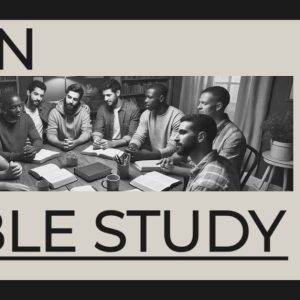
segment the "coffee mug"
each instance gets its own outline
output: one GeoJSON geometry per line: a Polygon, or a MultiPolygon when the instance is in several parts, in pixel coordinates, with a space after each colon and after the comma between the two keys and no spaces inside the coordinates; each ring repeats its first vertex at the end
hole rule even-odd
{"type": "Polygon", "coordinates": [[[109,174],[101,183],[101,185],[108,191],[117,191],[119,190],[119,186],[120,176],[116,174],[109,174]],[[107,185],[107,186],[104,185],[105,181],[107,185]]]}
{"type": "Polygon", "coordinates": [[[49,181],[43,180],[39,180],[38,182],[37,180],[36,186],[38,191],[48,191],[50,190],[50,186],[48,182],[49,181]]]}

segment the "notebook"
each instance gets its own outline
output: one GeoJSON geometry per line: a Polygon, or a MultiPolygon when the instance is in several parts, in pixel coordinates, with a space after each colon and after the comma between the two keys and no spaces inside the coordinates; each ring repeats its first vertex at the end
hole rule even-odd
{"type": "Polygon", "coordinates": [[[96,191],[94,187],[90,185],[86,185],[84,186],[80,186],[71,188],[70,191],[75,192],[94,192],[96,191]]]}
{"type": "Polygon", "coordinates": [[[116,155],[121,156],[124,152],[118,149],[110,148],[104,150],[102,149],[95,150],[93,149],[93,145],[91,145],[88,147],[80,153],[87,155],[97,156],[108,159],[112,159],[114,160],[116,155]]]}
{"type": "Polygon", "coordinates": [[[102,163],[98,162],[81,167],[78,167],[74,169],[74,174],[84,179],[85,181],[90,182],[104,177],[111,173],[112,169],[113,168],[109,167],[102,163]]]}
{"type": "Polygon", "coordinates": [[[141,175],[131,181],[130,184],[135,187],[141,190],[146,191],[163,191],[175,186],[181,183],[181,181],[160,173],[156,171],[152,171],[144,175],[141,175]]]}
{"type": "Polygon", "coordinates": [[[53,151],[45,149],[41,149],[38,153],[37,152],[33,160],[34,164],[35,163],[41,164],[49,160],[57,157],[60,156],[60,152],[53,151]]]}
{"type": "Polygon", "coordinates": [[[60,187],[71,183],[77,180],[76,176],[72,173],[66,169],[62,169],[57,166],[58,165],[52,164],[46,164],[46,165],[31,169],[27,172],[37,179],[44,179],[48,181],[52,189],[55,189],[60,187]]]}
{"type": "Polygon", "coordinates": [[[144,172],[157,171],[161,171],[161,169],[160,164],[159,164],[161,160],[160,159],[158,160],[146,160],[136,161],[134,164],[135,167],[140,171],[144,172]]]}

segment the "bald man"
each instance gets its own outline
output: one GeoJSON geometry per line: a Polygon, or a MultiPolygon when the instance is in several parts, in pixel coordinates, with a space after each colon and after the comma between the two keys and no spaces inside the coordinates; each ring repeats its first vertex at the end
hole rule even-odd
{"type": "Polygon", "coordinates": [[[1,110],[0,117],[0,155],[8,161],[23,161],[28,162],[32,161],[36,154],[42,147],[42,140],[30,116],[23,112],[23,106],[20,97],[15,93],[3,93],[0,99],[1,110]]]}

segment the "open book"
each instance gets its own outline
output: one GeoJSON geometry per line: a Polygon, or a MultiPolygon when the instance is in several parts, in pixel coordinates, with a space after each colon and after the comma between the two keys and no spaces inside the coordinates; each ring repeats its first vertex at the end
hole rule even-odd
{"type": "Polygon", "coordinates": [[[144,191],[163,191],[168,189],[181,183],[181,181],[155,171],[148,173],[144,175],[141,175],[136,178],[130,182],[131,185],[135,187],[144,191]]]}
{"type": "Polygon", "coordinates": [[[157,171],[161,171],[160,163],[161,159],[157,160],[146,160],[136,161],[134,164],[135,167],[140,171],[144,172],[157,171]]]}
{"type": "Polygon", "coordinates": [[[70,191],[75,192],[73,191],[78,192],[94,192],[96,191],[94,187],[90,185],[86,185],[84,186],[80,186],[71,188],[70,191]]]}
{"type": "Polygon", "coordinates": [[[57,165],[53,164],[50,163],[43,166],[37,167],[29,170],[28,173],[30,174],[37,179],[44,179],[48,181],[50,185],[51,188],[55,189],[60,187],[71,183],[77,180],[77,177],[72,173],[66,169],[60,169],[57,165]]]}
{"type": "Polygon", "coordinates": [[[118,149],[110,148],[104,150],[102,149],[95,150],[93,149],[93,145],[91,145],[88,147],[80,153],[87,155],[97,156],[108,159],[112,159],[114,160],[116,155],[121,156],[124,152],[118,149]]]}
{"type": "Polygon", "coordinates": [[[45,149],[41,149],[35,156],[33,160],[34,163],[38,163],[41,164],[53,158],[60,156],[60,152],[53,151],[45,149]]]}

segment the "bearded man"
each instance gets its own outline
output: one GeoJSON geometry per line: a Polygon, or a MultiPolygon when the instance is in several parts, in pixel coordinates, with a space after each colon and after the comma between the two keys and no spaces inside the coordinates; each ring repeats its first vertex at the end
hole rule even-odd
{"type": "Polygon", "coordinates": [[[84,91],[81,85],[77,84],[72,84],[67,89],[65,98],[58,103],[55,108],[50,111],[48,119],[47,138],[49,143],[65,151],[73,150],[77,146],[86,142],[90,139],[92,129],[90,117],[90,108],[85,104],[81,103],[81,101],[84,91]]]}

